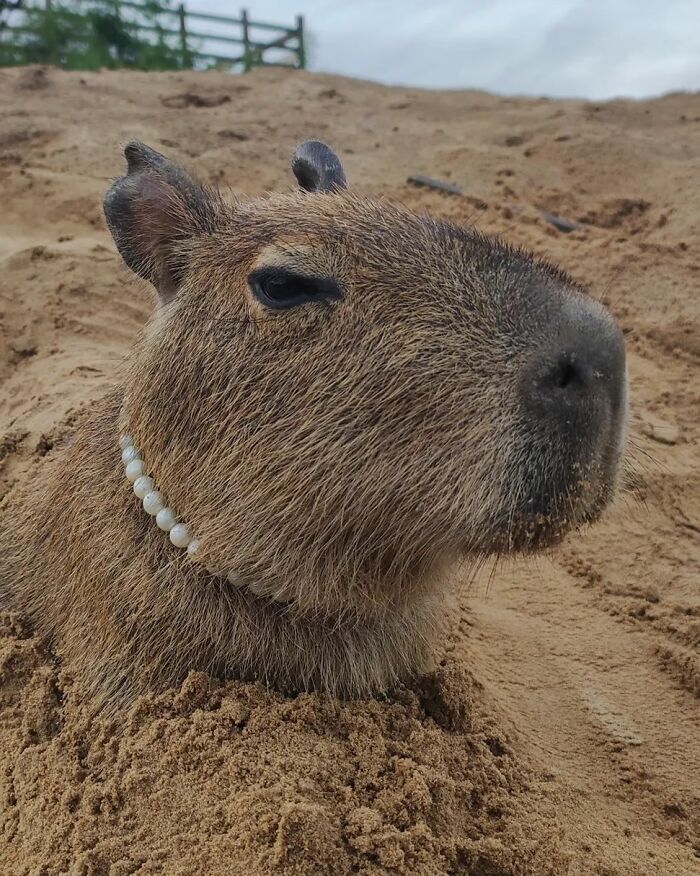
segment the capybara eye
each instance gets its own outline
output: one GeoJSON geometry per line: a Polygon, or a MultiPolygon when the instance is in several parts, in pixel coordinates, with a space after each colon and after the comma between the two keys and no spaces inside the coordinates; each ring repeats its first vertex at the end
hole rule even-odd
{"type": "Polygon", "coordinates": [[[256,269],[249,277],[249,285],[258,300],[267,307],[274,309],[287,309],[311,302],[325,302],[341,299],[342,292],[338,283],[330,278],[304,275],[278,267],[256,269]]]}

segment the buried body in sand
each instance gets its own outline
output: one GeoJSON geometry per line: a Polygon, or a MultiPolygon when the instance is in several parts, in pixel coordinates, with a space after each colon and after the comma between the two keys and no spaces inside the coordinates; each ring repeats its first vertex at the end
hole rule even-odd
{"type": "MultiPolygon", "coordinates": [[[[501,672],[497,656],[471,672],[472,657],[491,645],[454,603],[462,568],[499,555],[535,554],[596,519],[612,499],[624,464],[626,377],[621,336],[608,312],[553,267],[481,235],[355,194],[334,154],[320,144],[304,144],[293,163],[302,192],[228,204],[150,148],[134,142],[127,149],[128,173],[111,187],[104,209],[123,261],[157,290],[156,305],[116,387],[83,414],[62,443],[4,499],[0,532],[0,599],[4,614],[1,699],[4,738],[0,872],[45,872],[525,874],[691,872],[687,845],[665,843],[673,862],[655,860],[604,811],[588,810],[576,777],[532,767],[510,737],[511,722],[480,685],[501,672]],[[559,808],[581,814],[583,827],[558,821],[559,808]]],[[[590,687],[591,710],[613,727],[615,738],[635,736],[590,687]]],[[[558,720],[542,697],[541,727],[558,720]]]]}

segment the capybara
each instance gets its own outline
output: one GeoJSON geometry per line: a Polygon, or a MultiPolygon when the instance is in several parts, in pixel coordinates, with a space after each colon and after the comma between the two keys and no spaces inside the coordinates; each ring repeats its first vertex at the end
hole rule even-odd
{"type": "Polygon", "coordinates": [[[353,192],[335,153],[315,140],[299,146],[292,165],[301,189],[230,204],[157,152],[136,141],[126,146],[127,172],[108,191],[103,209],[125,264],[157,290],[155,311],[129,357],[121,385],[96,404],[52,462],[5,499],[0,528],[0,605],[22,612],[75,673],[98,708],[126,703],[141,691],[177,684],[190,669],[264,682],[289,690],[317,689],[341,696],[363,696],[384,690],[429,668],[456,574],[465,561],[550,547],[568,531],[597,519],[615,491],[626,431],[627,383],[623,336],[606,310],[560,270],[498,240],[353,192]]]}

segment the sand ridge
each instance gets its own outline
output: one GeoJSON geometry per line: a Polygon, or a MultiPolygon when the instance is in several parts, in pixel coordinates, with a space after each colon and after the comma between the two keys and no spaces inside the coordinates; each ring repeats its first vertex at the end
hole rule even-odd
{"type": "Polygon", "coordinates": [[[121,146],[135,136],[184,163],[205,180],[247,196],[292,187],[289,160],[299,140],[325,138],[341,152],[351,184],[456,222],[470,222],[557,261],[613,309],[627,337],[633,402],[630,494],[618,502],[600,526],[542,558],[466,573],[438,671],[415,685],[372,702],[340,703],[310,694],[290,698],[257,686],[191,675],[178,690],[142,699],[120,717],[91,716],[77,705],[70,669],[33,637],[21,618],[5,614],[0,625],[0,873],[283,873],[666,874],[700,873],[700,391],[696,383],[700,356],[700,215],[693,197],[700,174],[700,95],[680,94],[650,101],[583,102],[500,98],[477,92],[438,92],[393,88],[316,74],[259,70],[243,77],[209,74],[71,73],[29,68],[0,71],[0,186],[0,515],[11,513],[14,488],[52,457],[93,401],[110,386],[151,305],[148,291],[122,267],[101,216],[101,195],[122,167],[121,146]],[[462,185],[464,198],[406,185],[410,174],[426,174],[462,185]],[[564,234],[542,217],[542,210],[566,217],[581,227],[564,234]]]}

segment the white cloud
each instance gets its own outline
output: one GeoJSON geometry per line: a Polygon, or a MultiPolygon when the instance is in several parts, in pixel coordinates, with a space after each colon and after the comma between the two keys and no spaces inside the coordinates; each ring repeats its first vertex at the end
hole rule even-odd
{"type": "MultiPolygon", "coordinates": [[[[311,40],[310,68],[389,83],[441,88],[480,88],[503,93],[602,98],[616,96],[646,97],[672,90],[700,90],[700,3],[696,0],[488,0],[364,0],[340,3],[333,0],[251,0],[248,6],[251,19],[291,25],[297,12],[303,14],[311,40]]],[[[225,0],[188,0],[192,10],[233,14],[225,0]]]]}

